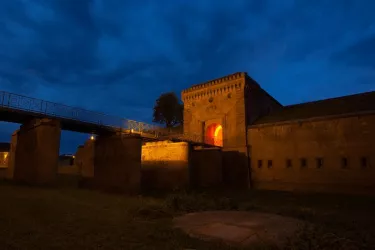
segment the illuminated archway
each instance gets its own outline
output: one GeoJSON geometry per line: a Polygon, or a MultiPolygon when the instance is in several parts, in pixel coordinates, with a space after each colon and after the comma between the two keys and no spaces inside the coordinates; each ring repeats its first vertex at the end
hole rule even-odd
{"type": "Polygon", "coordinates": [[[209,144],[219,146],[223,146],[223,139],[222,132],[223,130],[221,125],[216,123],[212,123],[214,124],[210,124],[206,129],[205,138],[206,143],[209,144]]]}

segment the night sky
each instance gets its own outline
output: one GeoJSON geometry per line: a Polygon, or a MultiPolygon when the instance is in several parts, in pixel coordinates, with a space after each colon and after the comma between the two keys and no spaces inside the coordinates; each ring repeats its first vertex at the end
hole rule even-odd
{"type": "MultiPolygon", "coordinates": [[[[284,105],[375,90],[375,0],[314,0],[235,0],[229,1],[211,0],[171,0],[135,1],[113,0],[1,0],[0,5],[0,90],[7,91],[147,122],[151,122],[153,103],[162,92],[175,91],[179,94],[181,90],[195,84],[236,72],[245,71],[267,91],[284,105]]],[[[72,152],[89,136],[63,131],[61,145],[61,152],[72,152]]],[[[17,128],[17,124],[0,123],[0,141],[9,141],[11,132],[17,128]]]]}

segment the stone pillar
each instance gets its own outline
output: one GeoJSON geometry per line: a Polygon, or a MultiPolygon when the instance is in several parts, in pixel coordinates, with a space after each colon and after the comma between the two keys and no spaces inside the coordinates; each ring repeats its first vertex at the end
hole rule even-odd
{"type": "Polygon", "coordinates": [[[80,186],[83,187],[91,187],[93,183],[94,173],[94,156],[95,144],[95,140],[87,140],[84,145],[79,147],[75,155],[75,164],[79,170],[80,177],[80,186]]]}
{"type": "Polygon", "coordinates": [[[9,156],[8,157],[8,166],[6,174],[6,179],[11,180],[12,180],[14,175],[15,161],[16,152],[17,146],[18,134],[19,130],[15,130],[17,131],[13,132],[11,139],[9,156]]]}
{"type": "Polygon", "coordinates": [[[94,185],[99,189],[107,191],[112,191],[132,194],[140,192],[141,168],[141,162],[142,140],[140,136],[102,135],[95,138],[94,173],[94,185]]]}
{"type": "Polygon", "coordinates": [[[57,175],[61,130],[59,121],[43,118],[45,119],[34,119],[22,125],[18,131],[14,162],[14,173],[13,177],[14,181],[30,184],[43,185],[50,185],[55,183],[57,175]]]}

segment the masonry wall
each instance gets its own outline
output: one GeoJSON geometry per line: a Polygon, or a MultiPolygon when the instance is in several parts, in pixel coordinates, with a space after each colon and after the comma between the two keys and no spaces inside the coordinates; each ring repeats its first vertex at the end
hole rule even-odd
{"type": "Polygon", "coordinates": [[[0,180],[3,179],[7,178],[6,177],[7,170],[8,166],[8,160],[9,152],[0,152],[0,180]]]}
{"type": "Polygon", "coordinates": [[[245,92],[249,90],[247,86],[248,82],[246,73],[237,73],[198,85],[192,87],[182,92],[182,97],[184,104],[184,133],[192,133],[204,135],[204,129],[213,123],[218,123],[222,125],[223,130],[223,147],[222,151],[223,163],[222,167],[224,172],[223,179],[224,184],[228,187],[248,187],[248,162],[247,158],[248,150],[246,144],[246,118],[247,120],[245,92]]]}
{"type": "Polygon", "coordinates": [[[95,141],[93,140],[87,140],[83,146],[78,147],[77,151],[75,155],[75,164],[80,172],[82,177],[85,178],[93,178],[94,176],[94,159],[95,141]]]}
{"type": "Polygon", "coordinates": [[[248,153],[246,147],[242,147],[240,148],[236,148],[229,151],[224,149],[222,153],[223,161],[223,186],[227,188],[242,189],[250,187],[249,162],[248,153]]]}
{"type": "Polygon", "coordinates": [[[198,149],[192,150],[190,161],[190,165],[191,169],[190,173],[191,179],[191,183],[192,187],[197,188],[207,188],[218,187],[223,184],[223,157],[222,150],[218,148],[208,148],[206,149],[198,149]]]}
{"type": "Polygon", "coordinates": [[[142,140],[140,136],[136,135],[132,136],[128,136],[117,133],[119,134],[97,136],[94,143],[94,171],[93,184],[95,188],[105,191],[132,194],[138,194],[140,190],[141,172],[141,154],[142,140]]]}
{"type": "Polygon", "coordinates": [[[246,145],[246,137],[244,137],[246,132],[245,95],[245,73],[236,73],[225,77],[192,87],[182,92],[182,99],[184,103],[184,124],[183,128],[185,133],[192,134],[198,134],[204,137],[204,129],[213,123],[218,123],[222,125],[223,129],[223,147],[228,149],[232,148],[243,147],[246,145]]]}
{"type": "Polygon", "coordinates": [[[72,165],[66,164],[68,165],[59,165],[58,170],[58,174],[67,175],[80,175],[80,171],[77,165],[72,165]]]}
{"type": "Polygon", "coordinates": [[[183,188],[189,186],[189,157],[190,151],[189,144],[185,142],[174,143],[169,141],[162,141],[160,142],[149,142],[142,146],[142,157],[141,168],[142,174],[141,181],[143,189],[166,189],[183,188]]]}
{"type": "Polygon", "coordinates": [[[14,131],[11,137],[10,150],[8,157],[8,167],[6,173],[6,179],[11,180],[13,179],[14,175],[15,163],[16,157],[16,153],[18,138],[18,134],[19,130],[15,130],[17,131],[14,131]]]}
{"type": "Polygon", "coordinates": [[[14,170],[14,181],[30,184],[43,185],[51,185],[55,183],[58,166],[58,162],[60,141],[60,134],[61,130],[59,121],[48,119],[34,119],[24,124],[22,124],[18,133],[17,146],[15,153],[14,170]]]}
{"type": "Polygon", "coordinates": [[[278,125],[251,127],[248,131],[248,137],[251,147],[252,180],[255,188],[266,189],[291,190],[322,192],[355,193],[375,193],[375,115],[366,115],[332,119],[298,122],[278,125]]]}
{"type": "Polygon", "coordinates": [[[282,105],[264,90],[260,87],[258,83],[257,83],[248,76],[246,79],[247,84],[246,95],[246,108],[247,124],[251,124],[258,118],[279,110],[282,108],[282,105]]]}

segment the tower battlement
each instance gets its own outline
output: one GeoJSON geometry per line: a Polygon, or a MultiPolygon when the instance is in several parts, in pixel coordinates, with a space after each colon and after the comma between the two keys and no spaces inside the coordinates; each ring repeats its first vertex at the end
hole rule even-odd
{"type": "Polygon", "coordinates": [[[182,101],[185,102],[191,100],[197,100],[213,96],[225,94],[237,89],[242,89],[245,84],[245,79],[248,78],[247,73],[243,72],[238,72],[233,74],[219,78],[203,83],[194,85],[191,87],[182,91],[182,101]]]}

